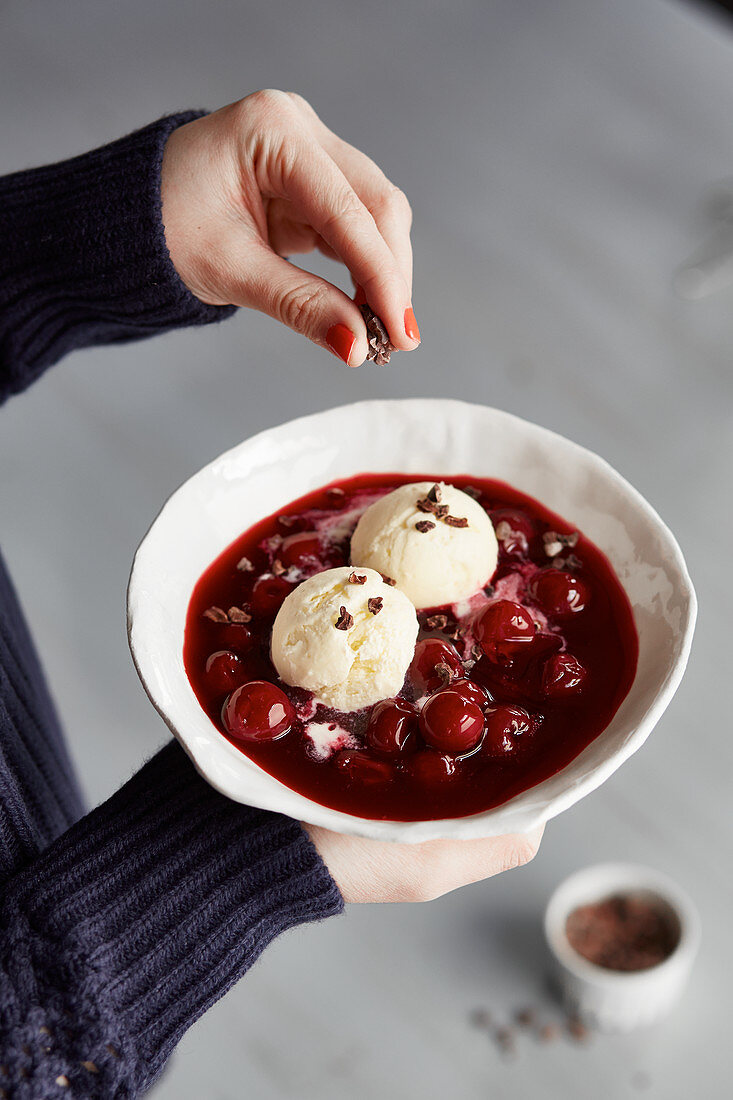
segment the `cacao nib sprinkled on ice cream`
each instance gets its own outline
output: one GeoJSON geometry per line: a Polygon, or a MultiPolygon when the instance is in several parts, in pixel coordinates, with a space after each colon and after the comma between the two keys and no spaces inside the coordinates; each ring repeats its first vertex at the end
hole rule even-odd
{"type": "Polygon", "coordinates": [[[349,630],[353,625],[353,616],[349,613],[344,605],[341,605],[339,611],[339,616],[334,625],[336,629],[343,630],[349,630]]]}
{"type": "Polygon", "coordinates": [[[374,615],[378,614],[382,610],[383,602],[383,597],[373,597],[368,599],[368,604],[367,604],[369,612],[374,615]]]}

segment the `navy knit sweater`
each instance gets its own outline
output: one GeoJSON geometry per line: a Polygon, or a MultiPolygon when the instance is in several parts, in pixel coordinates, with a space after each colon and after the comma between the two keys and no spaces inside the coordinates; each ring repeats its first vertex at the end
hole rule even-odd
{"type": "MultiPolygon", "coordinates": [[[[187,1028],[240,978],[274,937],[289,927],[338,912],[343,904],[334,882],[301,826],[285,817],[235,804],[217,793],[199,777],[178,744],[169,744],[107,802],[85,816],[67,751],[19,605],[0,558],[0,1099],[133,1098],[150,1085],[187,1028]]],[[[228,315],[232,309],[207,307],[190,294],[176,274],[166,248],[160,210],[160,165],[168,133],[196,114],[169,117],[108,146],[72,160],[0,179],[0,401],[18,392],[69,350],[94,344],[134,340],[178,326],[212,322],[228,315]]]]}

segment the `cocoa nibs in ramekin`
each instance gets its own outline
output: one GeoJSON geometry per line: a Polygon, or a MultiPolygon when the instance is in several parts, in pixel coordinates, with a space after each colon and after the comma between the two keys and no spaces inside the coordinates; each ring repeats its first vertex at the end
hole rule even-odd
{"type": "Polygon", "coordinates": [[[391,353],[397,350],[390,342],[387,330],[383,322],[371,309],[367,304],[363,304],[359,307],[364,319],[367,331],[368,344],[367,361],[373,361],[378,365],[387,365],[390,361],[391,353]]]}
{"type": "Polygon", "coordinates": [[[666,907],[659,899],[642,895],[626,894],[615,894],[597,902],[578,907],[567,918],[565,930],[569,943],[575,951],[590,962],[605,969],[630,972],[647,969],[662,962],[672,954],[679,940],[679,931],[666,907]]]}
{"type": "Polygon", "coordinates": [[[342,630],[346,631],[352,627],[354,622],[353,616],[349,613],[344,605],[341,605],[339,609],[339,616],[334,625],[336,629],[342,630]]]}

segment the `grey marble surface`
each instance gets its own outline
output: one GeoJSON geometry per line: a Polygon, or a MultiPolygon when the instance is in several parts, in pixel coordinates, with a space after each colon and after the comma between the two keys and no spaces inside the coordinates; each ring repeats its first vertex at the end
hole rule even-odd
{"type": "Polygon", "coordinates": [[[241,314],[221,327],[169,335],[144,344],[75,354],[1,411],[0,510],[4,548],[39,643],[90,802],[105,798],[167,734],[138,685],[125,643],[124,592],[133,550],[165,496],[203,463],[255,430],[298,414],[370,396],[448,395],[498,405],[557,430],[603,454],[648,497],[679,536],[697,587],[701,610],[692,660],[680,691],[647,745],[601,789],[551,824],[533,865],[425,906],[355,907],[345,917],[282,936],[244,981],[190,1031],[154,1092],[156,1099],[419,1100],[527,1097],[722,1098],[730,1082],[729,989],[731,882],[730,597],[733,287],[701,302],[680,302],[670,289],[673,272],[709,229],[701,203],[710,186],[733,174],[733,41],[725,24],[676,3],[653,0],[517,0],[339,3],[335,0],[183,3],[9,0],[0,5],[0,172],[78,153],[173,109],[220,104],[262,86],[286,87],[306,95],[331,127],[372,155],[411,198],[415,214],[415,308],[425,341],[418,353],[398,356],[391,368],[351,371],[263,316],[241,314]],[[477,1004],[505,1015],[528,1001],[546,1003],[539,918],[550,890],[566,873],[589,862],[620,856],[666,870],[690,890],[702,912],[704,943],[687,996],[669,1020],[642,1034],[541,1047],[525,1041],[516,1060],[505,1062],[466,1018],[477,1004]]]}

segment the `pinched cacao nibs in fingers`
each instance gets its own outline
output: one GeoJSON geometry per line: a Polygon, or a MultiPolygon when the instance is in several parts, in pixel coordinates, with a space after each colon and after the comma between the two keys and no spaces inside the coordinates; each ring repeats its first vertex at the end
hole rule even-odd
{"type": "Polygon", "coordinates": [[[368,345],[367,360],[373,361],[378,365],[387,365],[390,361],[391,353],[397,350],[390,342],[386,327],[382,321],[371,309],[368,305],[363,304],[359,307],[364,319],[367,330],[368,345]]]}

